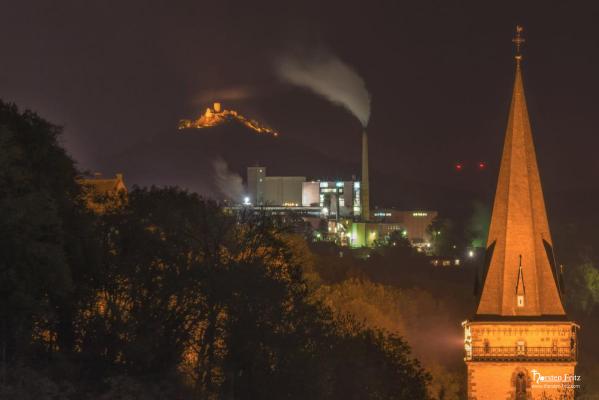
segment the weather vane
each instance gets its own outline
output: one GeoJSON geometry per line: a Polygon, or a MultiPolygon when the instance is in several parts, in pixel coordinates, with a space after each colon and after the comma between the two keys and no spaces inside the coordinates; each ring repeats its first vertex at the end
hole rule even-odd
{"type": "Polygon", "coordinates": [[[518,64],[519,64],[522,58],[521,52],[520,52],[522,44],[526,41],[525,40],[521,35],[524,29],[522,26],[518,25],[516,27],[516,36],[513,38],[512,42],[515,44],[516,48],[516,53],[515,58],[518,64]]]}

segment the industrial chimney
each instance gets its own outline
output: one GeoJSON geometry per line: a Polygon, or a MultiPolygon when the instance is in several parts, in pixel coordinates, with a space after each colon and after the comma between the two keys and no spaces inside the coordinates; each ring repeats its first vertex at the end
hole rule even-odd
{"type": "Polygon", "coordinates": [[[369,178],[368,155],[368,140],[366,131],[364,129],[362,136],[362,162],[361,185],[360,189],[361,205],[361,218],[364,223],[370,220],[369,194],[369,178]]]}

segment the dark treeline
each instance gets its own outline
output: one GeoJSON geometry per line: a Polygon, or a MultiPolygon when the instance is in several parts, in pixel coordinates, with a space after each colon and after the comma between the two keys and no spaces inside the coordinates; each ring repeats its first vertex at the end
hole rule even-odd
{"type": "Polygon", "coordinates": [[[263,215],[232,215],[212,202],[176,188],[135,189],[118,202],[106,198],[102,214],[87,209],[86,190],[77,179],[79,171],[59,144],[60,129],[30,112],[20,113],[14,105],[0,104],[0,398],[39,399],[320,399],[426,399],[429,376],[412,356],[406,342],[398,336],[338,314],[313,295],[313,288],[304,277],[306,257],[283,221],[263,215]]]}
{"type": "MultiPolygon", "coordinates": [[[[432,380],[429,386],[429,394],[436,399],[456,400],[465,398],[466,369],[463,360],[463,331],[459,322],[473,317],[482,283],[484,249],[491,209],[480,202],[475,201],[457,216],[446,212],[431,224],[430,230],[442,234],[432,235],[434,252],[446,258],[462,260],[459,267],[434,267],[427,256],[418,252],[400,237],[378,247],[370,251],[368,258],[360,257],[356,252],[338,248],[330,243],[314,243],[311,247],[315,258],[313,262],[319,295],[332,308],[350,313],[370,326],[382,327],[389,331],[398,333],[408,341],[414,354],[431,374],[432,380]]],[[[564,301],[569,318],[581,325],[579,336],[580,353],[576,370],[582,377],[582,388],[577,393],[577,399],[596,399],[599,395],[599,342],[596,338],[599,331],[599,277],[596,228],[598,215],[589,212],[585,217],[571,215],[567,220],[556,218],[551,220],[552,234],[557,247],[558,265],[562,266],[565,289],[564,301]]]]}
{"type": "MultiPolygon", "coordinates": [[[[0,102],[0,398],[37,399],[420,399],[458,400],[465,397],[465,368],[462,360],[463,338],[460,322],[473,315],[482,253],[465,260],[465,248],[484,246],[490,209],[478,203],[460,218],[443,215],[430,228],[443,234],[434,236],[433,245],[438,253],[465,261],[460,267],[436,268],[399,235],[367,254],[323,242],[311,242],[296,222],[258,214],[231,214],[216,203],[176,188],[134,188],[126,197],[94,199],[103,203],[101,214],[88,208],[89,193],[78,179],[80,172],[59,144],[61,129],[32,114],[0,102]]],[[[583,376],[582,400],[599,392],[599,342],[595,340],[599,319],[599,272],[597,265],[595,225],[589,219],[552,223],[554,238],[565,267],[566,303],[570,317],[582,325],[578,373],[583,376]]]]}

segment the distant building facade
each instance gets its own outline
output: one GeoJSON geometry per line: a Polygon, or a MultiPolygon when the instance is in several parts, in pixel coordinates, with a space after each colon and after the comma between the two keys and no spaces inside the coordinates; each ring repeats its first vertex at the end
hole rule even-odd
{"type": "Polygon", "coordinates": [[[266,176],[266,167],[248,167],[247,172],[247,184],[249,200],[251,204],[260,206],[264,205],[275,206],[283,206],[298,207],[302,205],[302,185],[307,178],[299,176],[266,176]]]}
{"type": "Polygon", "coordinates": [[[118,205],[123,199],[123,195],[127,195],[127,188],[125,184],[123,176],[121,173],[117,173],[114,178],[104,178],[99,174],[95,174],[95,176],[91,178],[83,178],[79,180],[80,184],[83,186],[86,197],[87,206],[92,210],[98,213],[103,213],[106,209],[107,205],[118,205]]]}
{"type": "Polygon", "coordinates": [[[266,167],[247,167],[247,189],[250,204],[258,206],[314,207],[320,207],[329,218],[349,218],[360,214],[360,181],[307,181],[305,176],[268,176],[266,167]]]}
{"type": "Polygon", "coordinates": [[[311,181],[303,183],[302,196],[302,206],[318,206],[322,208],[329,218],[339,219],[340,218],[349,218],[360,215],[361,210],[360,205],[360,181],[311,181]]]}
{"type": "Polygon", "coordinates": [[[437,211],[425,211],[421,210],[403,211],[392,209],[377,209],[370,213],[371,220],[366,221],[362,220],[361,189],[362,182],[358,180],[316,180],[308,181],[302,176],[268,176],[266,166],[247,167],[247,199],[244,206],[250,206],[278,213],[293,212],[304,217],[316,229],[326,221],[326,232],[321,232],[320,238],[335,241],[342,245],[357,247],[372,247],[387,240],[393,232],[398,232],[414,244],[426,250],[426,245],[430,246],[430,239],[428,235],[428,227],[437,215],[437,211]]]}
{"type": "Polygon", "coordinates": [[[405,231],[400,224],[396,223],[368,222],[355,222],[351,224],[351,231],[349,241],[349,245],[352,247],[374,247],[379,242],[383,242],[389,239],[390,235],[395,232],[399,232],[404,237],[406,237],[405,231]]]}
{"type": "Polygon", "coordinates": [[[423,243],[430,242],[430,236],[428,232],[428,229],[432,222],[438,215],[437,211],[425,210],[402,211],[393,209],[375,209],[372,213],[372,219],[377,222],[384,223],[396,224],[406,231],[406,235],[409,240],[416,243],[423,243]]]}

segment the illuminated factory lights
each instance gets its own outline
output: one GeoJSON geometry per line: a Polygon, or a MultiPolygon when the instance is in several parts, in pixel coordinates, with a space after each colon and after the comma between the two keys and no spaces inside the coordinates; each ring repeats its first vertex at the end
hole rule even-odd
{"type": "Polygon", "coordinates": [[[307,181],[305,176],[267,176],[267,167],[259,166],[247,167],[247,198],[242,197],[243,205],[258,208],[265,207],[276,209],[278,213],[292,212],[297,213],[315,229],[320,231],[320,236],[314,236],[318,239],[338,242],[341,246],[362,247],[374,247],[387,242],[395,232],[400,237],[409,241],[422,252],[430,252],[432,247],[430,242],[432,238],[428,228],[437,215],[436,211],[419,209],[407,210],[397,210],[393,208],[380,208],[372,211],[372,219],[366,222],[361,220],[361,203],[360,198],[361,182],[354,180],[317,180],[307,181]],[[326,231],[322,229],[323,221],[328,223],[326,231]]]}

